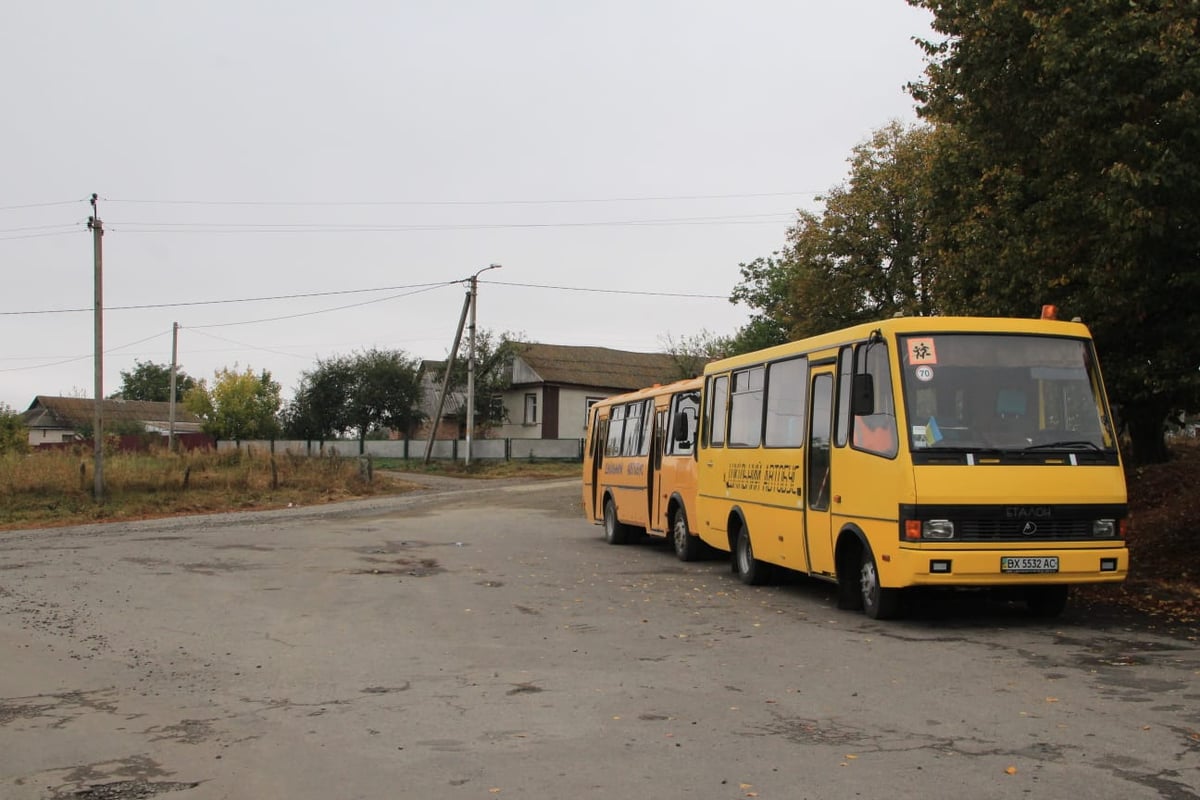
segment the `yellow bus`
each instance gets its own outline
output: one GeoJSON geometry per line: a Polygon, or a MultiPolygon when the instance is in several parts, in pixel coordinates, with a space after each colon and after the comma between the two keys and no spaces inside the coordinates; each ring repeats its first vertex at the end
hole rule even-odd
{"type": "Polygon", "coordinates": [[[777,566],[836,583],[839,608],[859,608],[874,619],[898,615],[906,587],[991,587],[1019,596],[1036,615],[1053,616],[1063,610],[1072,584],[1122,581],[1128,570],[1126,489],[1116,436],[1090,334],[1084,324],[1047,319],[893,318],[710,363],[705,369],[698,463],[698,532],[707,545],[730,553],[733,571],[747,584],[767,583],[777,566]]]}
{"type": "Polygon", "coordinates": [[[627,544],[640,529],[653,536],[671,536],[677,558],[686,561],[697,559],[708,550],[690,525],[695,518],[696,486],[695,436],[698,427],[701,381],[696,378],[598,400],[590,409],[583,465],[583,508],[588,519],[603,524],[606,540],[612,544],[627,544]]]}

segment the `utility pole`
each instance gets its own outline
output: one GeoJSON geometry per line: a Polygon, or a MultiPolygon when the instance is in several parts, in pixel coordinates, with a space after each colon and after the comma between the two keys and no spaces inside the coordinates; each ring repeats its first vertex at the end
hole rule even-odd
{"type": "Polygon", "coordinates": [[[98,194],[92,193],[90,200],[93,212],[88,221],[88,227],[93,236],[94,264],[94,412],[93,429],[94,451],[94,500],[98,503],[104,499],[103,457],[103,416],[102,412],[103,384],[103,304],[102,281],[102,246],[103,226],[98,214],[98,194]]]}
{"type": "Polygon", "coordinates": [[[478,276],[485,271],[500,268],[500,264],[493,263],[475,273],[470,280],[470,292],[469,354],[468,369],[466,446],[465,463],[468,467],[471,463],[472,449],[473,429],[475,425],[474,404],[474,382],[476,339],[476,316],[478,276]]]}
{"type": "Polygon", "coordinates": [[[452,373],[460,343],[464,325],[472,300],[469,290],[465,297],[462,310],[451,350],[447,360],[435,413],[431,422],[430,431],[425,450],[423,463],[428,464],[431,459],[432,450],[449,386],[450,386],[452,373]]]}
{"type": "Polygon", "coordinates": [[[169,416],[168,453],[175,453],[174,442],[176,411],[177,352],[179,323],[173,322],[173,329],[169,390],[169,416]]]}

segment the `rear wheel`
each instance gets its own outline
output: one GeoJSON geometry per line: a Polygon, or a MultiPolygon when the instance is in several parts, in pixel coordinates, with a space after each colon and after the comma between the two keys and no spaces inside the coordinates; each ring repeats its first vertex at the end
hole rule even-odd
{"type": "Polygon", "coordinates": [[[675,554],[680,561],[691,561],[698,560],[703,555],[704,545],[700,539],[689,532],[685,509],[681,505],[672,513],[671,532],[675,554]]]}
{"type": "Polygon", "coordinates": [[[871,551],[863,547],[860,569],[860,588],[863,612],[871,619],[888,619],[896,616],[900,610],[900,589],[886,589],[881,586],[877,567],[871,551]]]}
{"type": "Polygon", "coordinates": [[[772,565],[754,558],[750,537],[747,528],[743,526],[739,531],[735,544],[733,558],[734,570],[742,582],[749,585],[761,585],[770,582],[772,575],[772,565]]]}
{"type": "Polygon", "coordinates": [[[605,537],[608,543],[614,545],[620,545],[627,544],[630,539],[630,530],[628,526],[618,520],[614,501],[610,497],[605,499],[603,514],[605,537]]]}
{"type": "Polygon", "coordinates": [[[1062,613],[1067,603],[1069,596],[1069,587],[1065,585],[1031,587],[1026,592],[1026,603],[1030,611],[1036,616],[1044,618],[1056,617],[1062,613]]]}

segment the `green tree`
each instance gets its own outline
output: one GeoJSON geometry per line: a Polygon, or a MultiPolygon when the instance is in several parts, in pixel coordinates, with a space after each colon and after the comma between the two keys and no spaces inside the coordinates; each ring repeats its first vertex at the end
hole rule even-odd
{"type": "MultiPolygon", "coordinates": [[[[135,367],[130,371],[120,370],[122,381],[121,388],[110,397],[119,399],[145,401],[168,402],[170,398],[170,366],[135,360],[135,367]]],[[[176,401],[181,402],[183,398],[195,385],[195,380],[177,367],[176,374],[176,401]]]]}
{"type": "Polygon", "coordinates": [[[701,375],[707,362],[733,355],[734,338],[719,336],[703,328],[699,333],[691,336],[686,335],[675,338],[668,334],[663,339],[665,350],[671,357],[675,365],[674,379],[683,380],[701,375]]]}
{"type": "Polygon", "coordinates": [[[4,403],[0,403],[0,455],[11,453],[23,453],[28,450],[29,432],[22,419],[21,414],[4,403]]]}
{"type": "Polygon", "coordinates": [[[930,59],[924,80],[910,87],[922,115],[939,127],[938,141],[929,170],[928,240],[939,261],[938,299],[949,312],[1033,316],[1042,304],[1054,304],[1087,322],[1095,336],[1111,396],[1132,439],[1135,462],[1165,459],[1164,421],[1173,409],[1194,409],[1200,400],[1200,236],[1200,33],[1195,2],[1088,0],[1070,3],[908,0],[933,12],[933,29],[946,38],[922,43],[930,59]]]}
{"type": "MultiPolygon", "coordinates": [[[[525,342],[519,334],[508,332],[499,333],[489,330],[479,330],[476,334],[475,350],[474,395],[475,430],[486,434],[492,428],[508,421],[507,411],[499,398],[512,385],[511,372],[513,357],[519,354],[525,342]]],[[[467,412],[465,398],[470,357],[470,343],[465,336],[456,357],[448,392],[461,392],[464,400],[457,412],[459,424],[465,427],[467,412]]],[[[442,373],[435,376],[440,383],[445,378],[442,373]]]]}
{"type": "Polygon", "coordinates": [[[293,399],[288,405],[283,416],[284,428],[288,435],[308,441],[318,440],[323,444],[325,440],[344,432],[353,425],[348,418],[348,400],[354,383],[352,359],[336,356],[325,360],[318,360],[315,368],[302,374],[293,399]]]}
{"type": "Polygon", "coordinates": [[[265,369],[256,375],[249,367],[240,371],[223,368],[216,371],[211,389],[203,378],[185,397],[184,406],[202,419],[205,432],[223,439],[238,441],[249,439],[273,438],[278,431],[277,416],[281,406],[280,386],[265,369]]]}
{"type": "Polygon", "coordinates": [[[420,406],[422,395],[417,362],[400,351],[389,351],[370,349],[349,358],[341,369],[347,370],[350,382],[347,390],[344,418],[347,428],[355,431],[359,441],[359,453],[365,452],[365,439],[373,432],[388,429],[402,430],[407,434],[425,417],[420,406]]]}
{"type": "Polygon", "coordinates": [[[742,279],[730,298],[754,308],[750,323],[733,339],[733,349],[740,351],[776,344],[899,313],[914,315],[936,312],[933,296],[935,277],[926,244],[924,213],[927,168],[933,133],[929,128],[889,123],[852,151],[849,181],[819,198],[825,204],[822,213],[802,212],[788,234],[788,244],[782,251],[740,266],[742,279]]]}

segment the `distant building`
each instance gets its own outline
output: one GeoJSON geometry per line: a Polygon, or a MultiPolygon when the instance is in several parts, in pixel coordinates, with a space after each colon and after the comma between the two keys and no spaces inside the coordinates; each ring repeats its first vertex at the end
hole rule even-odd
{"type": "Polygon", "coordinates": [[[511,387],[503,393],[502,399],[509,422],[494,429],[491,435],[501,438],[582,438],[585,434],[588,411],[595,402],[605,397],[661,383],[665,384],[688,376],[680,375],[678,361],[671,354],[630,352],[602,347],[557,345],[530,343],[520,347],[512,362],[511,387]]]}
{"type": "MultiPolygon", "coordinates": [[[[29,431],[29,445],[34,446],[78,441],[84,438],[77,432],[81,429],[90,429],[94,421],[95,405],[92,399],[84,398],[44,396],[38,395],[22,415],[22,419],[29,431]]],[[[105,427],[119,423],[136,423],[146,431],[167,437],[170,429],[170,402],[160,402],[107,399],[100,402],[105,427]]],[[[201,433],[202,420],[176,403],[174,432],[178,435],[201,433]]]]}
{"type": "MultiPolygon", "coordinates": [[[[517,353],[505,369],[511,382],[509,388],[492,400],[503,405],[508,422],[491,427],[485,434],[491,438],[537,438],[541,439],[582,438],[585,433],[587,413],[593,403],[604,397],[682,378],[677,360],[671,354],[630,352],[601,347],[522,343],[517,345],[517,353]]],[[[426,422],[412,434],[414,439],[426,439],[436,410],[445,361],[427,361],[420,365],[426,422]]],[[[436,439],[465,438],[465,391],[457,390],[447,394],[437,429],[436,439]]]]}

